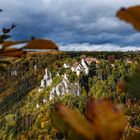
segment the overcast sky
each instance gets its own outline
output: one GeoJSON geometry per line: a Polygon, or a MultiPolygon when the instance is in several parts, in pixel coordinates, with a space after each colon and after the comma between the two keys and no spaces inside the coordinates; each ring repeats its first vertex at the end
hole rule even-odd
{"type": "Polygon", "coordinates": [[[117,10],[118,10],[122,7],[126,7],[134,5],[140,4],[140,0],[0,0],[0,8],[4,10],[0,15],[0,29],[4,26],[8,27],[11,23],[15,22],[18,26],[13,30],[12,35],[14,40],[28,39],[32,36],[43,38],[48,38],[54,41],[58,44],[63,44],[63,49],[67,49],[67,46],[73,46],[70,44],[82,44],[86,43],[89,48],[93,48],[96,46],[100,46],[105,47],[108,45],[122,47],[140,47],[140,33],[136,32],[134,28],[130,25],[124,22],[117,19],[115,15],[117,10]]]}

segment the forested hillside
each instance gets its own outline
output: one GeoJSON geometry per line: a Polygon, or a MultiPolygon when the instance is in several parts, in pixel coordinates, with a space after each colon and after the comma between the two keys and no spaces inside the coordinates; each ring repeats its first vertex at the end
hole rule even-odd
{"type": "MultiPolygon", "coordinates": [[[[128,87],[136,83],[132,76],[139,72],[140,58],[140,52],[125,52],[127,53],[119,52],[64,52],[66,53],[52,54],[33,54],[26,57],[17,59],[5,58],[3,56],[3,60],[8,60],[11,62],[7,67],[6,71],[0,73],[0,127],[0,139],[4,140],[25,139],[45,140],[52,139],[90,139],[88,132],[84,133],[85,132],[78,128],[78,122],[73,126],[72,120],[77,118],[80,122],[80,117],[73,115],[72,118],[65,119],[65,109],[59,104],[61,103],[68,106],[67,111],[70,108],[79,110],[82,115],[87,117],[91,124],[93,122],[87,116],[87,105],[91,99],[94,99],[94,104],[101,109],[100,106],[105,107],[102,111],[95,115],[95,119],[98,115],[104,120],[94,123],[95,130],[99,124],[101,128],[100,132],[106,132],[105,134],[99,133],[96,129],[96,136],[102,140],[109,139],[109,140],[126,139],[132,134],[140,132],[140,126],[139,103],[138,96],[133,94],[133,92],[128,87]],[[111,111],[114,106],[117,111],[111,111]],[[57,110],[60,113],[61,117],[57,114],[57,110]],[[107,118],[109,123],[103,124],[105,123],[107,118]],[[68,123],[64,124],[64,119],[68,123]],[[132,83],[129,82],[130,77],[132,83]],[[127,85],[123,85],[125,81],[127,85]],[[108,132],[104,131],[108,128],[108,132]],[[64,117],[63,122],[61,119],[64,117]],[[106,119],[104,119],[106,113],[106,119]],[[107,107],[108,109],[104,112],[107,107]]],[[[133,90],[139,92],[134,86],[133,90]]],[[[92,114],[92,111],[89,106],[89,110],[92,114]]],[[[80,128],[85,127],[84,123],[80,128]]],[[[136,77],[139,78],[139,73],[136,77]]],[[[67,114],[69,118],[71,116],[67,114]]],[[[98,111],[96,108],[94,110],[98,111]]],[[[95,136],[95,134],[91,134],[95,136]]]]}

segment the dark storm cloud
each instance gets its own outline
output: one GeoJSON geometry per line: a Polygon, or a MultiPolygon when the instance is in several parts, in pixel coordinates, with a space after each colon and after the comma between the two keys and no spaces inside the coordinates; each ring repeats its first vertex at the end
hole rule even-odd
{"type": "Polygon", "coordinates": [[[118,20],[115,16],[116,11],[122,6],[126,6],[134,5],[140,3],[139,0],[103,0],[105,1],[99,0],[41,0],[0,0],[1,7],[5,11],[1,13],[1,17],[0,21],[1,23],[0,27],[2,28],[3,25],[8,26],[9,23],[16,22],[18,26],[12,33],[14,39],[28,39],[32,36],[44,38],[49,38],[55,41],[60,44],[68,44],[77,43],[81,44],[83,43],[94,44],[98,45],[99,44],[112,44],[122,46],[139,46],[140,44],[139,37],[140,39],[140,34],[135,31],[132,26],[123,22],[118,20]]]}

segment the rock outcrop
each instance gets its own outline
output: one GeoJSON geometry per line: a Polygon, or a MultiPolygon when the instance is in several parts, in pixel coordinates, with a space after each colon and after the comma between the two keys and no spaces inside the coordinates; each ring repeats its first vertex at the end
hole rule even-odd
{"type": "Polygon", "coordinates": [[[42,80],[41,79],[41,84],[39,90],[40,91],[44,88],[50,86],[52,82],[52,78],[51,73],[46,67],[45,72],[45,74],[42,80]]]}
{"type": "Polygon", "coordinates": [[[61,96],[68,93],[69,94],[73,94],[80,95],[81,91],[81,89],[79,85],[79,82],[71,83],[69,81],[66,74],[64,74],[64,77],[62,81],[54,87],[52,89],[50,92],[50,100],[51,100],[56,96],[61,96]]]}

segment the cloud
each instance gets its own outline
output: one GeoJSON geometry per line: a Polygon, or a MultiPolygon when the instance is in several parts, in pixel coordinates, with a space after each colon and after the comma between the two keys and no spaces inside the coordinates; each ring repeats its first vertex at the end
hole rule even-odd
{"type": "Polygon", "coordinates": [[[124,52],[131,51],[135,51],[140,50],[140,47],[128,46],[122,47],[117,45],[109,44],[93,45],[85,43],[83,44],[75,44],[65,45],[67,46],[60,45],[60,50],[63,51],[120,51],[124,52]]]}
{"type": "Polygon", "coordinates": [[[132,1],[132,0],[85,0],[42,0],[0,0],[1,6],[0,8],[4,9],[4,13],[0,13],[1,17],[0,22],[1,22],[0,29],[4,26],[9,26],[10,23],[15,22],[17,23],[17,28],[14,29],[12,33],[13,39],[28,39],[32,36],[43,38],[48,38],[53,40],[58,43],[65,44],[63,45],[77,43],[81,44],[83,43],[94,44],[98,45],[107,43],[116,45],[121,46],[134,46],[138,47],[140,44],[139,38],[140,34],[135,31],[132,26],[128,24],[118,20],[115,16],[116,12],[119,8],[123,6],[127,7],[133,5],[140,4],[139,0],[132,1]]]}

